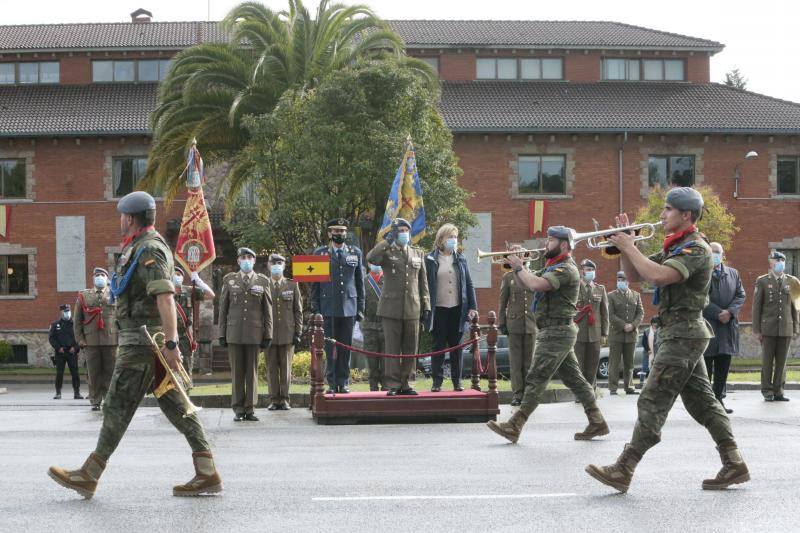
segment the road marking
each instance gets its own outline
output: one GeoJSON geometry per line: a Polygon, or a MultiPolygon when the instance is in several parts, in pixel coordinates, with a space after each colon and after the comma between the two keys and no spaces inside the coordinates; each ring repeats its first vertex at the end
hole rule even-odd
{"type": "Polygon", "coordinates": [[[318,497],[312,498],[312,501],[387,501],[432,500],[464,500],[517,499],[552,498],[560,498],[575,497],[579,495],[575,493],[547,493],[543,494],[484,494],[462,495],[396,495],[374,496],[329,497],[318,497]]]}

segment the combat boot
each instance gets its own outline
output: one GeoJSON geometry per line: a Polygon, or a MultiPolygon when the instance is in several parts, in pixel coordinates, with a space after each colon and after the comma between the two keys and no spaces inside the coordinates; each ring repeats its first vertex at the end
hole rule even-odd
{"type": "Polygon", "coordinates": [[[518,409],[507,422],[498,423],[494,421],[489,421],[487,424],[490,429],[513,443],[518,441],[521,431],[529,416],[518,409]]]}
{"type": "Polygon", "coordinates": [[[632,448],[627,443],[622,453],[615,463],[607,466],[600,467],[593,465],[589,465],[584,469],[588,474],[601,482],[614,488],[622,493],[626,493],[632,480],[633,473],[642,456],[639,452],[632,448]]]}
{"type": "Polygon", "coordinates": [[[194,452],[192,455],[196,473],[194,477],[187,483],[173,487],[173,496],[185,497],[186,496],[198,496],[206,494],[218,493],[222,491],[222,481],[215,467],[212,455],[210,451],[204,451],[200,452],[194,452]]]}
{"type": "Polygon", "coordinates": [[[55,481],[62,486],[76,491],[86,499],[91,499],[95,492],[99,479],[103,472],[107,462],[92,452],[79,470],[69,471],[56,466],[51,466],[48,471],[48,475],[55,481]]]}
{"type": "Polygon", "coordinates": [[[723,466],[714,479],[704,479],[701,486],[705,490],[720,490],[725,489],[731,485],[743,483],[750,480],[749,472],[735,443],[732,441],[717,447],[723,466]]]}
{"type": "Polygon", "coordinates": [[[610,430],[600,410],[594,402],[585,408],[585,412],[587,416],[589,423],[583,432],[576,433],[573,438],[576,440],[590,440],[595,437],[609,434],[610,430]]]}

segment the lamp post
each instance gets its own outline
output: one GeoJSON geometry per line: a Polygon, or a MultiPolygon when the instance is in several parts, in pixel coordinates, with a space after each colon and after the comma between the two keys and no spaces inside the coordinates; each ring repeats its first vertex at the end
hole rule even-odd
{"type": "Polygon", "coordinates": [[[739,183],[741,176],[740,167],[742,163],[748,160],[754,159],[758,157],[758,153],[752,150],[746,154],[744,158],[737,163],[735,167],[735,177],[734,175],[735,183],[735,190],[733,195],[735,199],[739,199],[739,183]]]}

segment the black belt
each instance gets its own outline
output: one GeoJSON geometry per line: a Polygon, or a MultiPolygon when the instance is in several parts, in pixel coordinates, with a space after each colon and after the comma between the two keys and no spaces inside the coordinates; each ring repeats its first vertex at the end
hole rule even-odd
{"type": "Polygon", "coordinates": [[[572,323],[573,319],[571,318],[551,318],[547,319],[541,318],[543,319],[537,319],[536,322],[538,328],[544,328],[551,327],[568,325],[572,323]]]}

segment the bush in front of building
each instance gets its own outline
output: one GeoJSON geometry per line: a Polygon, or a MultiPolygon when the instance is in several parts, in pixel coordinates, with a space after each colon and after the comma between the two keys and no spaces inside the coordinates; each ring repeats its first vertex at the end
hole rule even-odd
{"type": "Polygon", "coordinates": [[[11,346],[8,342],[4,340],[0,340],[0,365],[8,361],[12,358],[13,354],[13,350],[11,346]]]}

